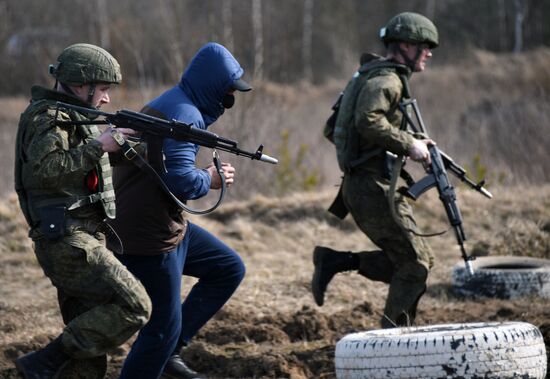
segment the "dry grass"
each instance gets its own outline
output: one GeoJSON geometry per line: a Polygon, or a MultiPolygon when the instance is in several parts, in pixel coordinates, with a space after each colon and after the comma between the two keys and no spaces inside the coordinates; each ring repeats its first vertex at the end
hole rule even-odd
{"type": "Polygon", "coordinates": [[[438,67],[416,78],[418,86],[415,92],[423,109],[430,133],[442,148],[464,164],[472,167],[472,157],[479,156],[483,165],[487,167],[489,180],[494,183],[518,183],[522,181],[545,183],[550,179],[548,167],[544,163],[550,138],[550,110],[547,105],[550,97],[550,69],[547,63],[550,56],[550,49],[542,49],[523,54],[507,54],[497,55],[478,50],[454,66],[438,67]]]}
{"type": "MultiPolygon", "coordinates": [[[[322,138],[321,129],[335,95],[345,83],[333,83],[324,87],[260,85],[251,93],[239,96],[236,107],[220,120],[214,131],[237,140],[242,148],[253,149],[263,142],[268,153],[276,155],[281,144],[280,133],[283,128],[291,132],[290,149],[295,153],[303,142],[311,148],[304,165],[319,172],[323,182],[315,192],[289,194],[280,198],[274,197],[276,167],[223,155],[238,166],[238,182],[231,189],[226,204],[211,216],[191,219],[217,235],[240,253],[247,266],[247,277],[231,301],[204,329],[186,354],[196,367],[214,377],[250,377],[333,378],[333,347],[338,338],[352,331],[377,327],[387,290],[386,285],[370,282],[353,273],[339,275],[329,286],[325,307],[319,308],[313,302],[309,288],[312,273],[311,252],[315,245],[327,245],[337,249],[357,251],[374,247],[348,219],[341,223],[325,211],[334,196],[339,179],[332,146],[322,138]]],[[[547,106],[550,88],[548,65],[550,50],[542,50],[520,55],[495,55],[479,52],[454,66],[437,67],[413,79],[413,88],[421,104],[429,130],[440,146],[459,162],[473,167],[472,158],[476,153],[487,168],[494,200],[490,201],[465,188],[459,187],[459,202],[464,218],[468,250],[491,255],[515,254],[550,258],[550,165],[548,158],[550,110],[547,106]]],[[[36,262],[26,235],[27,229],[12,191],[13,138],[18,114],[26,105],[26,99],[3,99],[4,109],[0,115],[0,157],[3,179],[0,186],[0,264],[0,378],[16,378],[12,360],[20,354],[39,347],[58,333],[62,326],[56,303],[55,291],[36,262]]],[[[449,292],[451,267],[458,262],[460,255],[452,234],[429,239],[438,261],[429,278],[429,290],[420,303],[419,324],[505,320],[523,320],[541,327],[548,347],[550,339],[550,313],[547,302],[535,299],[473,301],[457,299],[449,292]]],[[[438,231],[447,228],[444,212],[433,190],[418,201],[416,212],[420,227],[426,231],[438,231]]],[[[137,94],[121,88],[118,99],[108,110],[122,108],[139,109],[144,101],[157,95],[161,88],[137,94]]],[[[128,346],[113,353],[109,378],[115,378],[128,346]]],[[[184,286],[188,289],[194,281],[185,277],[184,286]]]]}
{"type": "MultiPolygon", "coordinates": [[[[317,193],[297,193],[282,199],[257,196],[243,202],[228,202],[212,215],[190,219],[211,231],[240,253],[247,265],[247,275],[242,285],[224,309],[205,327],[185,354],[197,368],[214,377],[246,378],[251,377],[334,378],[332,362],[334,343],[345,334],[377,327],[387,292],[387,285],[368,281],[354,273],[339,274],[328,288],[325,307],[319,308],[313,302],[309,287],[312,271],[311,253],[315,245],[326,245],[341,250],[359,251],[374,247],[349,219],[339,221],[325,211],[336,191],[330,190],[317,193]]],[[[0,351],[0,377],[16,378],[11,360],[23,353],[41,346],[61,329],[62,325],[56,304],[55,291],[36,263],[15,198],[11,196],[0,203],[0,351]]],[[[492,255],[515,254],[549,258],[550,185],[537,187],[497,187],[493,189],[494,199],[489,201],[472,191],[460,188],[458,193],[468,239],[467,250],[483,245],[484,252],[492,255]]],[[[425,324],[504,320],[520,320],[536,324],[545,333],[550,333],[550,312],[545,301],[535,298],[519,299],[512,301],[492,299],[483,302],[458,299],[450,293],[450,274],[453,264],[461,264],[452,232],[429,240],[436,255],[436,265],[430,275],[428,291],[420,303],[418,323],[425,324]]],[[[421,229],[432,231],[446,229],[445,216],[436,194],[432,190],[416,203],[417,218],[421,229]]],[[[114,378],[128,348],[128,343],[112,354],[110,378],[114,378]]],[[[195,280],[185,277],[184,288],[188,290],[195,280]]]]}

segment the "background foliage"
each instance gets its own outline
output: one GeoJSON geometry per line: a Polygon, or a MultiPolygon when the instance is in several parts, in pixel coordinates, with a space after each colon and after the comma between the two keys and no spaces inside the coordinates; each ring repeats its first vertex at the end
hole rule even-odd
{"type": "Polygon", "coordinates": [[[440,31],[442,47],[438,52],[440,64],[461,59],[466,48],[473,47],[498,52],[529,49],[550,43],[550,2],[542,0],[393,0],[379,1],[357,0],[198,0],[57,0],[47,1],[25,0],[1,0],[0,6],[0,70],[11,79],[0,82],[0,94],[26,93],[31,84],[47,80],[47,65],[54,62],[61,49],[72,43],[88,42],[104,46],[119,60],[123,68],[126,86],[139,87],[172,83],[179,78],[187,61],[203,43],[214,40],[226,45],[240,60],[248,74],[256,79],[285,83],[308,82],[319,84],[335,77],[347,76],[361,50],[382,50],[377,38],[379,28],[395,13],[408,10],[420,12],[433,19],[440,31]]]}

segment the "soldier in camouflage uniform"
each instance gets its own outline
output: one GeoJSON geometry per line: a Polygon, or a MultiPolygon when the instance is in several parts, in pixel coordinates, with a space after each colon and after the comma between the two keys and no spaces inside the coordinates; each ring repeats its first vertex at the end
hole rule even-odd
{"type": "Polygon", "coordinates": [[[58,125],[55,121],[86,121],[88,116],[69,109],[56,110],[56,101],[95,109],[110,101],[109,92],[111,85],[120,83],[121,76],[119,64],[108,52],[96,46],[87,44],[76,44],[68,47],[59,55],[57,65],[50,65],[50,72],[56,80],[53,90],[34,85],[30,104],[21,116],[17,135],[15,165],[15,186],[22,210],[30,227],[29,235],[32,239],[37,260],[57,290],[59,303],[65,327],[62,334],[42,349],[19,358],[14,362],[25,378],[103,378],[106,371],[106,352],[122,344],[147,322],[151,311],[151,303],[143,286],[118,260],[105,246],[105,219],[115,217],[115,199],[112,184],[109,154],[119,151],[120,147],[112,136],[117,132],[121,138],[134,132],[129,129],[107,129],[102,134],[96,126],[82,125],[58,125]]]}
{"type": "Polygon", "coordinates": [[[381,322],[383,328],[411,325],[414,321],[418,302],[425,291],[428,273],[433,264],[432,252],[424,239],[409,231],[416,229],[411,207],[400,194],[390,195],[390,186],[392,175],[397,176],[391,169],[392,159],[388,152],[422,162],[430,162],[427,145],[435,142],[412,134],[401,127],[403,117],[398,108],[399,101],[409,96],[408,79],[411,73],[424,71],[426,62],[432,55],[431,50],[438,45],[438,32],[433,23],[422,15],[406,12],[394,16],[381,31],[381,38],[387,49],[387,54],[384,58],[370,54],[363,55],[361,67],[344,91],[333,131],[325,129],[325,135],[335,143],[339,166],[344,173],[341,194],[344,206],[352,215],[359,227],[381,250],[356,253],[335,251],[326,247],[316,246],[313,255],[315,269],[312,281],[312,291],[317,304],[322,306],[326,288],[333,276],[339,272],[355,270],[369,279],[390,284],[389,292],[381,322]],[[395,207],[394,216],[391,207],[395,207]]]}

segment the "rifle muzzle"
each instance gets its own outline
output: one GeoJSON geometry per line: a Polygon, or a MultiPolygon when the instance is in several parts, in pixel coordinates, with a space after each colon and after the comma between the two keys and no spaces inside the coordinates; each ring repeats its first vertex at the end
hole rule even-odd
{"type": "Polygon", "coordinates": [[[277,159],[265,154],[261,154],[260,158],[258,159],[261,161],[273,164],[278,164],[278,159],[277,159]]]}

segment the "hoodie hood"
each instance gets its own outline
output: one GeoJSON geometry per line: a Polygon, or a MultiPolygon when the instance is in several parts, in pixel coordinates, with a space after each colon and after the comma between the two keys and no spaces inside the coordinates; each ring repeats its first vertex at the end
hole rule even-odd
{"type": "Polygon", "coordinates": [[[216,121],[223,113],[224,109],[221,103],[224,96],[229,90],[234,82],[242,76],[244,71],[238,62],[228,50],[220,44],[214,43],[206,43],[196,54],[193,58],[182,76],[179,86],[190,98],[202,114],[206,125],[209,125],[216,121]]]}

